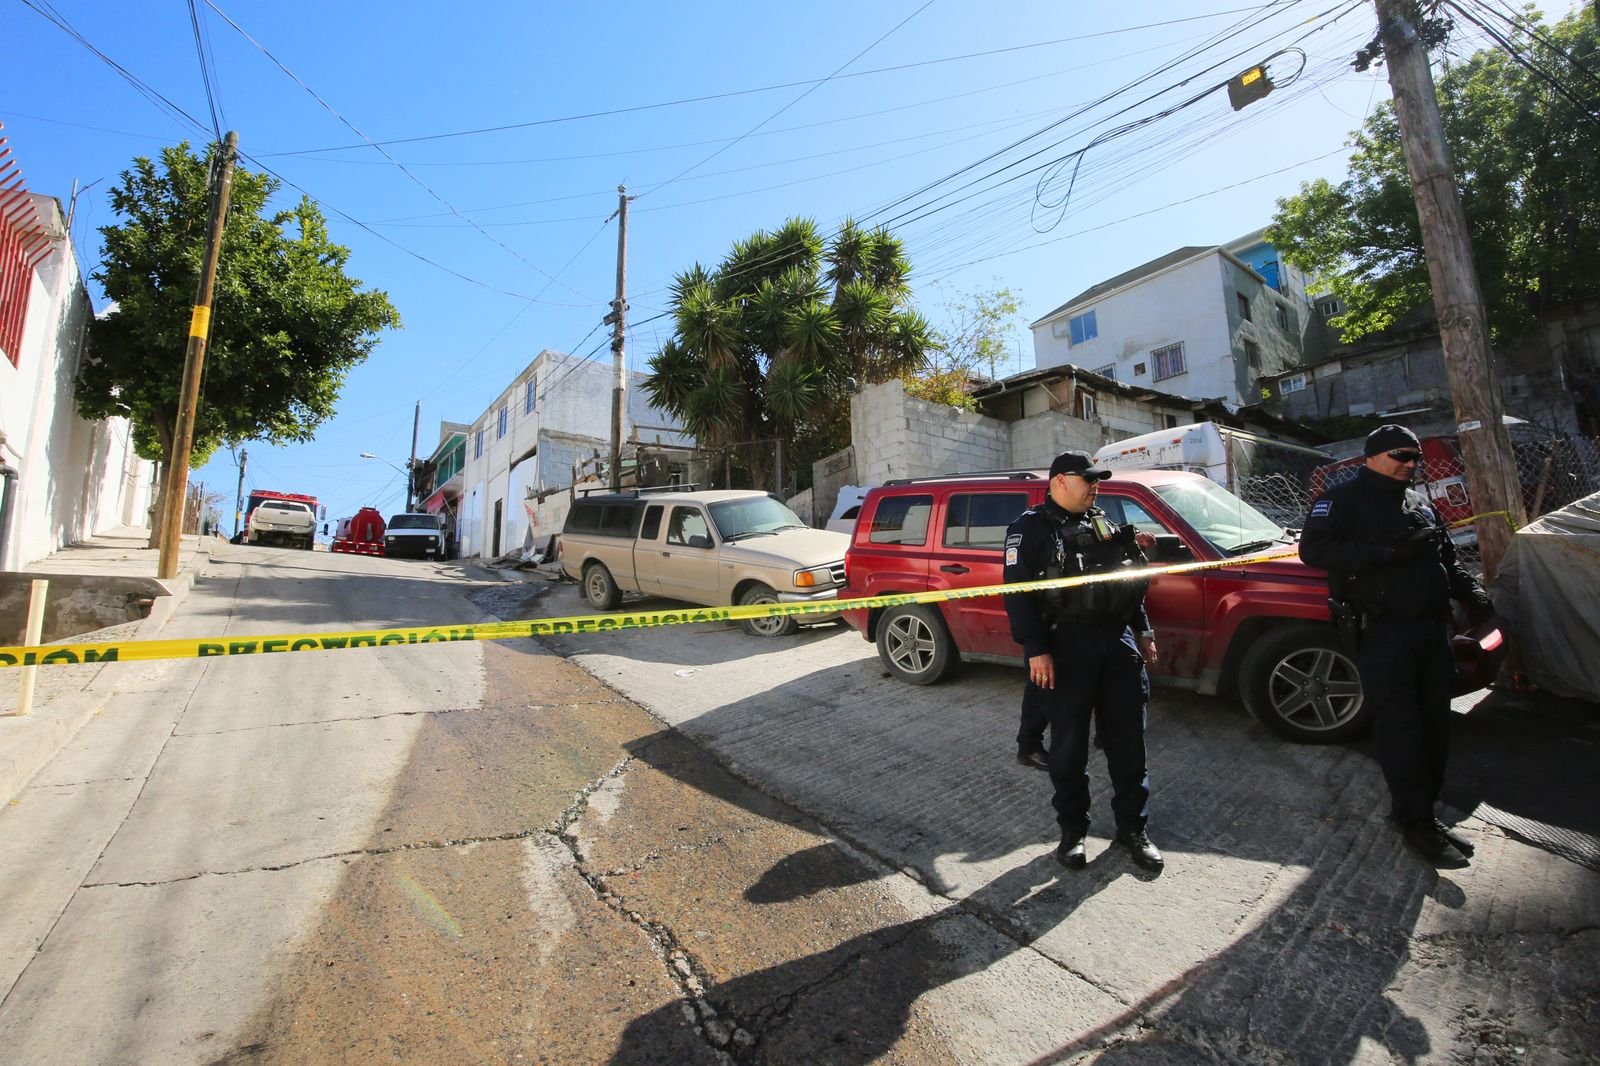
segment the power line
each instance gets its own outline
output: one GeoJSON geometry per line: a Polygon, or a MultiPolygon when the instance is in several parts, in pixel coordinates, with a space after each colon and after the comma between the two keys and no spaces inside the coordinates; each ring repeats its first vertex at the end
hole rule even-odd
{"type": "Polygon", "coordinates": [[[47,0],[20,0],[23,4],[60,28],[124,79],[152,104],[172,118],[188,124],[203,134],[207,132],[207,127],[178,105],[154,89],[94,45],[63,16],[59,14],[47,0]]]}
{"type": "Polygon", "coordinates": [[[595,299],[567,285],[508,245],[501,241],[475,222],[464,215],[448,200],[431,187],[383,148],[373,142],[304,81],[217,6],[214,0],[205,0],[207,6],[217,13],[237,32],[266,56],[279,70],[302,88],[321,106],[380,153],[423,190],[491,242],[548,279],[580,297],[598,303],[595,299]]]}
{"type": "Polygon", "coordinates": [[[195,0],[188,0],[187,4],[189,13],[199,67],[217,142],[221,143],[223,139],[218,93],[214,91],[213,78],[202,36],[198,10],[195,0]]]}
{"type": "MultiPolygon", "coordinates": [[[[1126,33],[1171,26],[1273,7],[1283,0],[1270,0],[1268,4],[1233,9],[1033,43],[915,62],[851,73],[836,73],[823,78],[807,79],[640,105],[484,127],[384,140],[374,143],[386,146],[467,137],[607,117],[732,98],[805,86],[816,86],[828,81],[870,76],[927,66],[1083,41],[1126,33]]],[[[305,156],[367,147],[375,142],[359,143],[275,153],[271,156],[305,156]]]]}
{"type": "Polygon", "coordinates": [[[926,0],[923,4],[824,78],[807,88],[797,96],[740,136],[715,150],[698,162],[686,168],[669,180],[644,190],[634,199],[639,199],[672,184],[737,144],[800,102],[823,85],[832,80],[859,59],[907,24],[933,4],[936,0],[926,0]]]}

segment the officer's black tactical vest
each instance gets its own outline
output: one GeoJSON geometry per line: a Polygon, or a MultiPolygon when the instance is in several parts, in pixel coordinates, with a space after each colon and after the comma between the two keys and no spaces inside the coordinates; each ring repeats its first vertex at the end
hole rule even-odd
{"type": "MultiPolygon", "coordinates": [[[[1045,578],[1070,577],[1138,567],[1146,561],[1133,539],[1134,529],[1130,524],[1114,528],[1113,536],[1103,537],[1096,534],[1093,521],[1098,518],[1105,522],[1103,512],[1093,507],[1081,518],[1075,518],[1056,508],[1040,508],[1050,520],[1055,533],[1053,559],[1047,566],[1045,578]]],[[[1072,588],[1047,590],[1044,596],[1057,623],[1126,623],[1132,617],[1148,588],[1148,580],[1127,579],[1072,588]]]]}

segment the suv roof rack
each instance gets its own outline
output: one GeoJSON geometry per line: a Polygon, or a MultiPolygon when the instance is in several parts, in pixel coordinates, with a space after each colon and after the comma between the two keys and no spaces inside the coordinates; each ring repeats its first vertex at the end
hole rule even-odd
{"type": "Polygon", "coordinates": [[[693,491],[699,488],[696,483],[683,483],[622,490],[613,493],[608,486],[598,486],[590,488],[577,488],[578,494],[587,499],[591,493],[602,494],[619,499],[634,499],[646,494],[693,491]]]}
{"type": "Polygon", "coordinates": [[[1009,480],[1039,480],[1039,475],[1033,470],[1005,469],[1001,470],[966,472],[910,478],[889,479],[882,483],[886,486],[893,486],[955,480],[983,478],[1005,478],[1009,480]]]}

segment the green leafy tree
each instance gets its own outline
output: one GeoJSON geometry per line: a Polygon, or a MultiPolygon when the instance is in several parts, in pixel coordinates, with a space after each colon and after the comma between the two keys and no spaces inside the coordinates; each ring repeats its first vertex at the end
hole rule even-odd
{"type": "Polygon", "coordinates": [[[975,378],[998,378],[1013,360],[1013,331],[1018,323],[1019,299],[1010,288],[999,288],[992,291],[974,291],[960,294],[946,306],[947,324],[936,332],[937,345],[930,349],[924,367],[903,376],[907,394],[922,399],[970,410],[977,406],[969,393],[975,378]]]}
{"type": "MultiPolygon", "coordinates": [[[[736,243],[715,271],[697,264],[674,279],[671,303],[676,332],[650,361],[651,374],[643,386],[656,405],[678,416],[706,447],[725,447],[758,440],[782,440],[787,468],[799,470],[802,485],[809,483],[811,463],[849,443],[849,382],[868,384],[892,379],[920,365],[935,342],[928,321],[910,306],[909,265],[899,240],[882,230],[866,230],[847,220],[831,240],[824,240],[812,219],[791,219],[775,232],[760,232],[736,243]]],[[[773,454],[761,446],[736,452],[755,485],[771,484],[773,454]]]]}
{"type": "MultiPolygon", "coordinates": [[[[1437,81],[1440,110],[1459,185],[1491,330],[1497,343],[1513,339],[1533,328],[1544,309],[1600,293],[1600,122],[1594,107],[1600,84],[1600,34],[1590,11],[1575,12],[1551,28],[1529,7],[1511,41],[1519,53],[1554,77],[1542,79],[1500,48],[1481,51],[1443,73],[1437,81]]],[[[1267,238],[1287,260],[1308,272],[1317,286],[1338,296],[1346,311],[1334,321],[1347,341],[1384,329],[1431,297],[1418,220],[1393,105],[1385,102],[1353,136],[1348,176],[1338,184],[1322,180],[1302,185],[1299,195],[1280,200],[1267,238]]]]}
{"type": "MultiPolygon", "coordinates": [[[[268,176],[236,167],[214,289],[212,317],[190,462],[198,466],[222,443],[261,440],[277,443],[310,440],[318,426],[332,415],[345,375],[371,353],[382,330],[399,326],[399,316],[382,291],[363,291],[360,281],[345,274],[349,250],[329,240],[324,216],[304,196],[292,209],[267,212],[280,183],[268,176]]],[[[162,150],[159,163],[140,156],[109,195],[120,222],[102,228],[103,264],[93,275],[117,306],[91,326],[89,352],[76,381],[77,404],[84,418],[131,418],[137,454],[166,465],[172,461],[188,327],[203,257],[209,214],[209,174],[215,147],[202,158],[183,143],[162,150]]]]}

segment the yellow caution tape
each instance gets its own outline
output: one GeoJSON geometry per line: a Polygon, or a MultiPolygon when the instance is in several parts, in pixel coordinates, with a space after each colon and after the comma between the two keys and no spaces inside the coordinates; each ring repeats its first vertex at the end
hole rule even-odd
{"type": "Polygon", "coordinates": [[[832,615],[840,611],[937,602],[1021,593],[1240,566],[1296,556],[1298,548],[1290,547],[1233,558],[1008,584],[838,600],[633,612],[447,626],[184,639],[0,647],[0,669],[12,667],[163,660],[333,650],[598,633],[705,622],[731,622],[778,617],[832,615]]]}
{"type": "MultiPolygon", "coordinates": [[[[364,648],[598,633],[705,622],[730,622],[779,617],[831,615],[841,611],[938,602],[1075,587],[1122,580],[1145,580],[1159,576],[1235,567],[1297,556],[1298,546],[1289,546],[1246,556],[1038,581],[838,600],[633,612],[447,626],[186,639],[68,644],[0,646],[0,669],[26,666],[145,661],[364,648]]],[[[1482,513],[1449,524],[1453,528],[1498,515],[1512,521],[1506,511],[1482,513]]]]}

